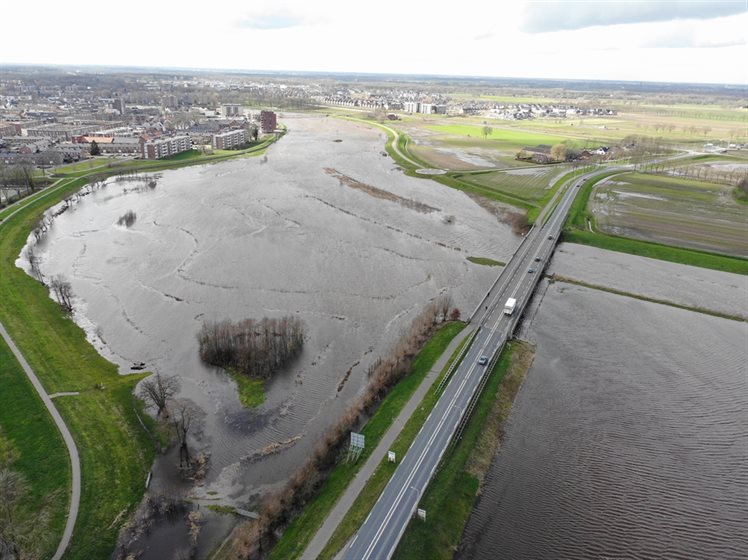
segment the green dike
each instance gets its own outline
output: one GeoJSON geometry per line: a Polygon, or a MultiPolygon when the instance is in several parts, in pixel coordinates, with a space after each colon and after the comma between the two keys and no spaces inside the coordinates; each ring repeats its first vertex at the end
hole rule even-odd
{"type": "MultiPolygon", "coordinates": [[[[398,383],[382,402],[376,412],[363,428],[362,432],[366,437],[367,446],[358,461],[354,463],[342,462],[338,464],[324,483],[316,497],[305,507],[303,511],[288,527],[270,554],[270,560],[287,560],[299,558],[325,519],[345,490],[377,445],[381,438],[454,337],[464,329],[465,323],[456,322],[447,324],[440,328],[424,346],[413,361],[411,373],[398,383]]],[[[450,359],[450,363],[456,357],[459,347],[450,359]]]]}
{"type": "MultiPolygon", "coordinates": [[[[14,262],[40,213],[52,200],[80,187],[81,178],[60,191],[54,196],[33,201],[0,227],[0,318],[48,392],[81,391],[80,395],[59,398],[54,402],[74,436],[81,459],[82,489],[80,508],[71,546],[66,557],[72,559],[105,558],[113,549],[119,527],[139,501],[144,489],[145,476],[154,456],[153,447],[134,416],[131,394],[134,385],[141,377],[119,377],[115,366],[105,360],[87,343],[83,331],[63,314],[59,306],[49,298],[47,289],[15,266],[14,262]]],[[[44,484],[64,492],[67,512],[70,477],[69,466],[51,472],[44,484]]],[[[34,448],[32,433],[15,441],[22,456],[34,448]]],[[[23,414],[48,414],[39,401],[23,414]]],[[[24,382],[25,377],[15,380],[14,385],[24,382]]]]}
{"type": "MultiPolygon", "coordinates": [[[[236,157],[260,154],[279,134],[247,150],[213,156],[193,156],[182,160],[132,161],[102,169],[94,168],[63,179],[55,186],[33,194],[17,205],[4,209],[0,216],[0,319],[48,392],[81,391],[80,395],[56,399],[55,403],[74,438],[81,458],[82,490],[79,514],[66,560],[108,558],[115,545],[118,531],[143,496],[145,478],[154,457],[154,445],[136,417],[132,394],[135,384],[146,375],[120,376],[115,366],[104,359],[88,343],[82,330],[62,312],[59,306],[50,299],[46,288],[15,266],[15,261],[35,224],[45,209],[76,192],[89,181],[87,176],[108,176],[124,171],[149,171],[210,163],[236,157]]],[[[45,428],[14,431],[13,442],[22,457],[34,457],[40,445],[48,453],[51,469],[39,468],[40,479],[29,478],[34,496],[51,495],[56,491],[64,496],[61,514],[51,510],[50,547],[54,549],[59,541],[69,505],[70,473],[67,452],[62,448],[63,465],[55,455],[62,440],[57,431],[45,434],[45,428]]],[[[18,409],[3,406],[2,425],[23,423],[25,418],[45,418],[53,426],[40,399],[27,398],[20,418],[18,409]]],[[[12,394],[5,387],[21,390],[24,383],[28,384],[25,374],[11,363],[1,371],[9,378],[1,386],[0,406],[12,394]]]]}
{"type": "MultiPolygon", "coordinates": [[[[386,457],[384,457],[339,525],[317,560],[332,560],[359,528],[365,519],[396,469],[396,464],[388,462],[386,457]]],[[[407,421],[402,431],[393,443],[392,448],[398,458],[402,458],[407,451],[441,395],[434,390],[430,390],[424,398],[421,404],[407,421]]],[[[446,374],[451,364],[469,339],[468,336],[455,351],[446,365],[431,385],[435,388],[446,374]]]]}
{"type": "Polygon", "coordinates": [[[35,536],[42,539],[37,544],[40,558],[50,558],[56,549],[63,531],[68,510],[70,479],[70,466],[66,448],[58,430],[29,380],[4,340],[0,338],[0,438],[5,440],[20,453],[10,468],[21,473],[28,484],[29,491],[24,498],[25,505],[21,512],[21,524],[41,524],[35,536]],[[40,511],[46,513],[47,522],[39,515],[40,511]]]}
{"type": "Polygon", "coordinates": [[[397,560],[451,560],[454,555],[480,489],[484,477],[490,466],[500,439],[503,424],[508,415],[515,396],[530,365],[534,354],[530,344],[513,341],[506,346],[493,369],[460,440],[447,451],[434,478],[428,487],[419,506],[427,511],[426,521],[414,519],[410,522],[393,557],[397,560]]]}
{"type": "Polygon", "coordinates": [[[748,275],[748,260],[730,256],[664,245],[656,243],[585,231],[563,231],[561,241],[592,246],[603,249],[625,253],[693,266],[734,273],[748,275]]]}

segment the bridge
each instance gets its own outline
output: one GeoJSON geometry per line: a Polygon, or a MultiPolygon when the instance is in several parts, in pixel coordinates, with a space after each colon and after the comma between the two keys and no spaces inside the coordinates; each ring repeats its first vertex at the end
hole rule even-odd
{"type": "Polygon", "coordinates": [[[481,391],[484,383],[516,325],[539,280],[542,271],[554,250],[570,207],[586,175],[572,180],[548,220],[530,230],[506,267],[471,317],[473,321],[479,321],[479,327],[471,345],[443,391],[441,396],[370,513],[343,553],[345,560],[383,560],[391,558],[412,516],[448,445],[460,431],[481,391]],[[504,313],[504,304],[510,298],[517,300],[512,314],[504,313]]]}

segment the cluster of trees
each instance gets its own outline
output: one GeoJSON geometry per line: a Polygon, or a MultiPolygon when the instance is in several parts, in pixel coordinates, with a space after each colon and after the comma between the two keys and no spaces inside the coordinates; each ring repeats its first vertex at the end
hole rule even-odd
{"type": "Polygon", "coordinates": [[[200,357],[204,362],[256,377],[268,378],[301,352],[304,338],[304,323],[298,317],[285,316],[280,318],[264,318],[260,320],[248,319],[234,323],[229,320],[217,322],[205,321],[198,335],[200,357]]]}
{"type": "Polygon", "coordinates": [[[267,555],[281,532],[315,494],[340,458],[344,456],[351,431],[358,430],[365,418],[370,417],[383,398],[397,382],[410,372],[413,359],[441,322],[459,318],[460,312],[452,306],[452,298],[447,295],[442,295],[430,303],[412,322],[392,349],[389,357],[376,361],[367,371],[370,382],[364,394],[347,408],[335,424],[328,429],[304,464],[292,475],[284,488],[265,496],[261,509],[260,519],[239,528],[233,543],[232,557],[247,559],[261,558],[267,555]]]}
{"type": "Polygon", "coordinates": [[[642,165],[639,170],[646,173],[662,174],[677,177],[682,177],[709,182],[735,186],[740,190],[742,184],[746,179],[745,171],[741,169],[731,169],[727,166],[712,165],[706,164],[683,165],[673,160],[668,161],[663,161],[642,165]]]}
{"type": "Polygon", "coordinates": [[[56,275],[50,282],[49,288],[50,287],[55,298],[64,311],[68,313],[71,313],[73,309],[72,300],[73,294],[71,285],[63,275],[56,275]]]}
{"type": "Polygon", "coordinates": [[[129,228],[134,224],[137,218],[136,213],[131,210],[129,210],[117,220],[117,224],[121,226],[122,225],[129,228]]]}

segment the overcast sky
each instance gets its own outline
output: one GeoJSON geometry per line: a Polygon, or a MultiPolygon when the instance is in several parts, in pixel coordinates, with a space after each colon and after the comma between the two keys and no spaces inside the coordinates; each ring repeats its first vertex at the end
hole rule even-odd
{"type": "Polygon", "coordinates": [[[693,2],[675,1],[591,1],[463,0],[452,2],[409,0],[247,0],[183,1],[161,0],[93,1],[27,0],[4,3],[0,63],[73,64],[381,73],[692,82],[748,84],[748,0],[693,2]]]}

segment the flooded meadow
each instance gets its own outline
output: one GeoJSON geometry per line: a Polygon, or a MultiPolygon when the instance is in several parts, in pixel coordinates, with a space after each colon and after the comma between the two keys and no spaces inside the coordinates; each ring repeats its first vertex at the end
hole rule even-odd
{"type": "MultiPolygon", "coordinates": [[[[252,509],[260,493],[283,483],[313,448],[318,438],[367,384],[366,368],[384,354],[428,302],[446,292],[467,317],[498,272],[466,261],[472,254],[507,262],[520,240],[502,223],[464,194],[426,179],[407,178],[383,152],[384,135],[363,125],[321,117],[288,116],[282,120],[290,130],[265,156],[162,172],[152,187],[139,180],[111,180],[61,213],[34,249],[44,276],[64,275],[73,287],[75,319],[85,330],[93,345],[125,374],[142,361],[147,371],[178,376],[182,385],[177,398],[191,407],[195,418],[189,442],[194,451],[210,455],[208,473],[200,484],[184,484],[176,475],[176,454],[160,455],[154,466],[151,490],[188,496],[198,503],[211,503],[252,509]],[[265,385],[266,401],[255,409],[244,408],[239,401],[234,381],[222,370],[201,364],[196,337],[203,321],[237,320],[295,315],[307,326],[303,353],[265,385]]],[[[155,558],[164,551],[156,549],[141,558],[155,558]]]]}

